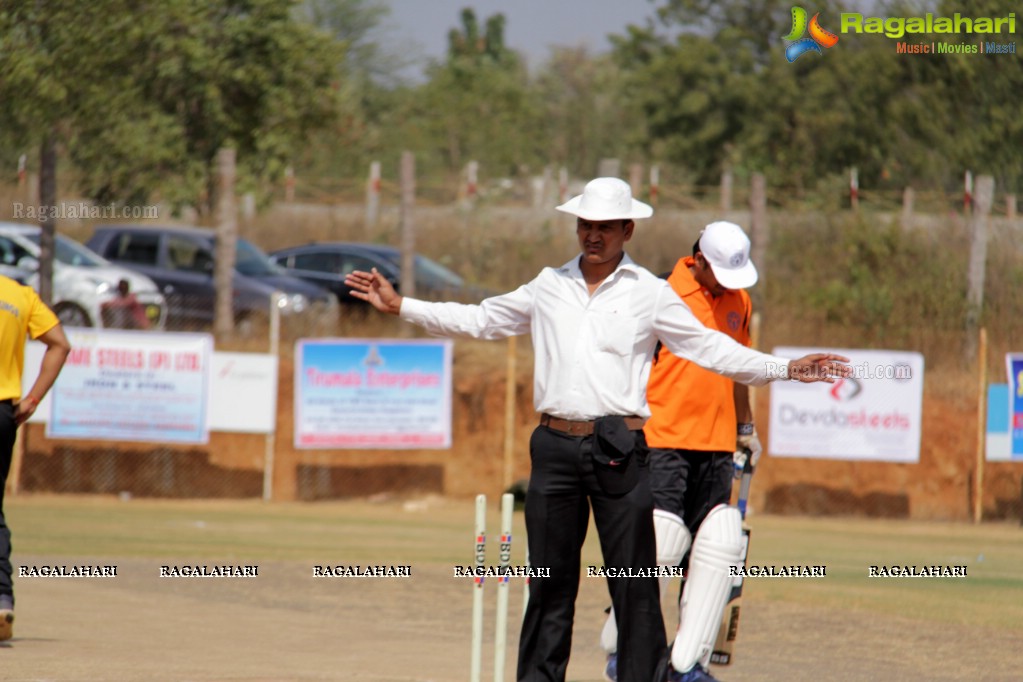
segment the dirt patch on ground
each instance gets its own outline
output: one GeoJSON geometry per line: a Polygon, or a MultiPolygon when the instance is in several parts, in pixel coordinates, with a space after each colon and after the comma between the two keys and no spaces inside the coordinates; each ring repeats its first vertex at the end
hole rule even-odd
{"type": "MultiPolygon", "coordinates": [[[[103,580],[76,579],[20,580],[15,639],[0,646],[0,666],[4,680],[23,682],[45,680],[123,682],[154,681],[268,681],[365,680],[396,682],[462,682],[468,678],[471,600],[470,584],[452,578],[450,565],[415,566],[412,578],[331,580],[311,577],[311,564],[296,562],[260,562],[258,579],[159,579],[159,560],[103,559],[118,566],[118,578],[103,580]]],[[[925,682],[984,679],[992,682],[1018,680],[1023,658],[1016,641],[1019,634],[759,600],[752,597],[744,604],[741,636],[733,665],[713,670],[722,680],[797,681],[890,679],[925,682]]],[[[603,656],[598,644],[607,594],[603,580],[583,578],[577,606],[576,628],[568,680],[593,682],[600,681],[603,656]]],[[[486,605],[484,661],[485,680],[493,666],[493,599],[486,605]]],[[[513,679],[518,634],[514,624],[509,631],[506,679],[513,679]]],[[[19,557],[19,563],[84,563],[83,558],[19,557]]],[[[522,583],[512,583],[509,613],[522,613],[522,583]]]]}

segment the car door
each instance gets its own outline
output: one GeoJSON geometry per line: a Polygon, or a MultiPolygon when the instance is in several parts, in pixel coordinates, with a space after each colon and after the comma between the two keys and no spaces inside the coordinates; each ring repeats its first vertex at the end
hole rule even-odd
{"type": "MultiPolygon", "coordinates": [[[[375,268],[398,290],[399,280],[396,270],[384,259],[373,254],[354,252],[341,252],[341,259],[339,276],[343,284],[344,277],[355,270],[369,272],[375,268]]],[[[350,290],[345,286],[346,297],[348,296],[347,302],[363,302],[350,296],[350,290]]]]}
{"type": "Polygon", "coordinates": [[[286,259],[288,274],[324,288],[332,292],[340,302],[351,302],[356,300],[349,295],[349,288],[344,285],[344,273],[342,269],[342,255],[334,251],[318,250],[312,251],[298,252],[286,259]]]}
{"type": "Polygon", "coordinates": [[[164,233],[162,237],[160,256],[165,281],[161,289],[170,306],[176,311],[180,329],[198,329],[212,324],[216,302],[216,294],[213,277],[213,258],[209,248],[202,240],[186,235],[164,233]]]}
{"type": "MultiPolygon", "coordinates": [[[[212,320],[212,305],[203,305],[202,278],[183,265],[188,262],[187,255],[190,250],[195,252],[195,247],[176,248],[173,260],[167,255],[167,241],[171,235],[155,230],[116,230],[100,234],[91,241],[103,256],[109,260],[141,273],[152,279],[165,298],[167,307],[167,327],[171,329],[196,329],[212,320]],[[179,267],[167,267],[171,260],[177,263],[179,267]]],[[[212,291],[212,282],[206,288],[212,291]]]]}

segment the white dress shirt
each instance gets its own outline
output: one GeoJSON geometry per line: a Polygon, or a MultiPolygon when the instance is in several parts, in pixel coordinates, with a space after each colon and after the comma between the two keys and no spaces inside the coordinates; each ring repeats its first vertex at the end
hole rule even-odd
{"type": "Polygon", "coordinates": [[[403,297],[400,318],[418,324],[433,335],[496,339],[531,333],[534,351],[534,404],[536,411],[567,419],[586,420],[606,415],[651,416],[646,400],[646,389],[653,352],[659,339],[672,353],[742,383],[760,385],[785,374],[789,360],[747,349],[724,334],[704,327],[667,283],[633,262],[626,253],[615,271],[590,295],[577,257],[558,268],[545,268],[535,279],[512,292],[483,300],[478,306],[446,302],[437,303],[403,297]]]}

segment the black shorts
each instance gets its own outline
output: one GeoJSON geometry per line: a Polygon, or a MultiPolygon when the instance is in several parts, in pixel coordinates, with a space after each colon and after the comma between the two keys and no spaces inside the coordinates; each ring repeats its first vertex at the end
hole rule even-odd
{"type": "Polygon", "coordinates": [[[655,508],[671,512],[681,517],[694,537],[700,525],[711,509],[720,504],[730,503],[733,475],[733,453],[654,448],[650,447],[648,453],[649,481],[655,508]]]}

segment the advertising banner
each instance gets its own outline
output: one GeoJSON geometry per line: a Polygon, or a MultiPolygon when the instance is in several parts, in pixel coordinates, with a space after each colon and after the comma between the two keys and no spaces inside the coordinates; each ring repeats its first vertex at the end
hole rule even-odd
{"type": "Polygon", "coordinates": [[[325,340],[302,340],[296,345],[295,376],[295,448],[367,449],[449,448],[451,444],[451,364],[452,342],[448,340],[384,340],[329,339],[325,340]]]}
{"type": "Polygon", "coordinates": [[[265,434],[274,432],[276,425],[278,374],[278,363],[276,355],[259,353],[213,352],[212,363],[209,409],[209,430],[216,432],[227,432],[265,434]]]}
{"type": "MultiPolygon", "coordinates": [[[[121,440],[172,443],[205,443],[209,440],[207,414],[213,338],[208,334],[158,333],[146,331],[92,331],[68,328],[66,332],[72,345],[71,354],[49,395],[48,437],[102,440],[121,440]]],[[[38,365],[26,367],[25,374],[34,377],[38,371],[38,365]]]]}
{"type": "MultiPolygon", "coordinates": [[[[793,381],[776,381],[771,384],[769,439],[768,451],[772,457],[799,457],[850,460],[866,460],[910,463],[919,461],[924,365],[923,355],[915,352],[850,349],[837,349],[833,351],[850,358],[853,376],[828,383],[805,384],[793,381]]],[[[808,348],[780,347],[772,353],[792,359],[820,350],[808,348]]]]}
{"type": "MultiPolygon", "coordinates": [[[[1009,425],[1010,453],[1013,458],[1023,458],[1023,354],[1008,354],[1006,359],[1009,381],[1009,425]]],[[[990,411],[993,406],[988,406],[990,411]]]]}

